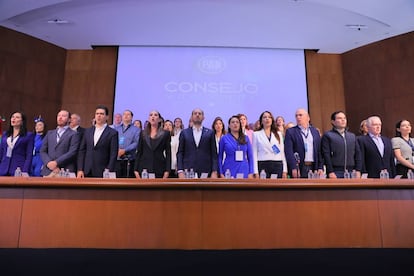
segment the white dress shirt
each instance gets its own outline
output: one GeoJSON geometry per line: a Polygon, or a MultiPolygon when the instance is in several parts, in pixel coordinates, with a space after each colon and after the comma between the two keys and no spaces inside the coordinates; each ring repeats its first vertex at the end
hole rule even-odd
{"type": "Polygon", "coordinates": [[[95,147],[98,142],[103,132],[107,126],[107,124],[104,124],[103,126],[99,128],[95,126],[94,137],[94,145],[95,147]]]}
{"type": "Polygon", "coordinates": [[[197,147],[198,147],[201,139],[203,127],[201,126],[198,128],[194,126],[192,128],[193,132],[193,136],[197,147]]]}

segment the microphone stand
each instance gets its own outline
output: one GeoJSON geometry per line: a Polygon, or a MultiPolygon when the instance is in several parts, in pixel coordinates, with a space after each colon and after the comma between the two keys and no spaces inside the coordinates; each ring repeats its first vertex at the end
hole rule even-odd
{"type": "Polygon", "coordinates": [[[130,168],[130,161],[128,157],[127,162],[127,166],[126,177],[129,178],[130,168]]]}
{"type": "Polygon", "coordinates": [[[300,178],[301,178],[299,166],[300,160],[298,160],[296,161],[296,165],[297,177],[300,178]]]}

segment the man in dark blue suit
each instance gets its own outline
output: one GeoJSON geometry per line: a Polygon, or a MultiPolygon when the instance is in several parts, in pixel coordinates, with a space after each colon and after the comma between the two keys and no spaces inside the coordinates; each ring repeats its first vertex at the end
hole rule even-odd
{"type": "Polygon", "coordinates": [[[204,119],[204,112],[200,109],[193,109],[191,119],[193,126],[181,131],[179,139],[179,146],[177,154],[177,169],[179,178],[185,178],[184,171],[186,169],[188,170],[193,169],[198,175],[200,177],[202,173],[207,173],[210,177],[215,178],[217,177],[217,157],[218,159],[215,137],[214,132],[210,129],[203,127],[202,123],[204,119]]]}
{"type": "Polygon", "coordinates": [[[103,177],[103,173],[105,169],[109,169],[110,172],[114,172],[118,153],[118,132],[107,125],[108,113],[108,108],[104,106],[97,106],[95,113],[95,125],[92,127],[85,130],[80,146],[77,163],[78,167],[77,178],[90,177],[103,177]]]}
{"type": "Polygon", "coordinates": [[[320,152],[320,148],[321,138],[318,130],[310,125],[310,117],[307,111],[303,109],[298,109],[295,114],[297,125],[294,127],[287,129],[285,137],[285,155],[288,167],[289,174],[294,178],[307,178],[309,170],[318,171],[319,175],[323,173],[322,168],[322,160],[320,152]]]}
{"type": "Polygon", "coordinates": [[[377,116],[372,116],[367,119],[368,134],[360,137],[358,140],[360,146],[363,164],[362,173],[368,173],[369,178],[380,178],[380,172],[385,169],[388,171],[390,177],[395,177],[395,167],[394,154],[391,142],[389,138],[381,136],[381,132],[382,124],[381,119],[377,116]]]}

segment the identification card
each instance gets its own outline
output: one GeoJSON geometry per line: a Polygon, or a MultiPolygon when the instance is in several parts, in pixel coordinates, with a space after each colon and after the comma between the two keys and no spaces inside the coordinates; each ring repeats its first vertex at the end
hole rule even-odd
{"type": "Polygon", "coordinates": [[[273,144],[272,149],[275,154],[279,154],[280,153],[280,149],[276,146],[278,145],[274,145],[273,144]]]}
{"type": "Polygon", "coordinates": [[[119,145],[123,145],[124,144],[125,138],[124,136],[120,136],[119,139],[119,145]]]}
{"type": "Polygon", "coordinates": [[[238,149],[235,153],[235,161],[243,161],[243,151],[239,150],[238,149]]]}
{"type": "Polygon", "coordinates": [[[10,158],[11,158],[12,154],[12,148],[8,146],[7,149],[6,156],[10,158]]]}

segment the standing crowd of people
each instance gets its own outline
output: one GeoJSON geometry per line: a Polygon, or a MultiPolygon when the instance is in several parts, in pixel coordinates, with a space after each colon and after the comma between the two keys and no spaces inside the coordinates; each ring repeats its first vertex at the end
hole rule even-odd
{"type": "Polygon", "coordinates": [[[115,114],[113,124],[107,125],[109,112],[107,107],[100,105],[96,108],[91,128],[80,128],[80,116],[61,109],[56,116],[56,127],[48,131],[43,119],[39,116],[35,121],[35,132],[27,131],[27,117],[21,112],[13,112],[10,117],[9,128],[2,135],[0,147],[0,176],[14,176],[17,169],[30,176],[56,177],[62,172],[71,173],[78,178],[89,177],[103,177],[105,172],[115,172],[117,177],[156,178],[218,177],[227,178],[308,178],[309,173],[335,178],[358,177],[378,178],[386,171],[390,177],[400,176],[406,178],[409,171],[414,169],[414,141],[411,137],[411,123],[407,120],[401,120],[396,125],[396,136],[390,139],[381,135],[382,122],[378,116],[372,116],[361,122],[360,136],[348,131],[346,114],[342,111],[335,111],[331,116],[332,129],[321,134],[319,130],[310,124],[310,117],[307,111],[301,108],[295,111],[296,126],[292,123],[285,124],[283,117],[279,116],[275,118],[270,111],[263,111],[251,130],[246,114],[237,114],[230,117],[227,122],[227,129],[222,118],[216,116],[210,129],[202,124],[205,118],[203,110],[197,108],[192,111],[188,128],[184,127],[182,119],[165,120],[158,111],[152,110],[143,126],[140,120],[133,120],[133,112],[129,110],[115,114]]]}

